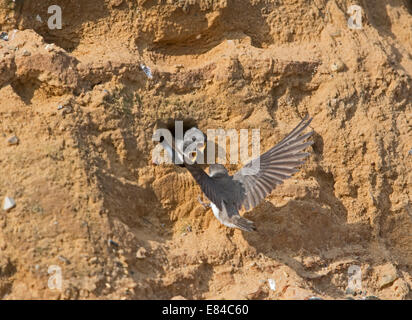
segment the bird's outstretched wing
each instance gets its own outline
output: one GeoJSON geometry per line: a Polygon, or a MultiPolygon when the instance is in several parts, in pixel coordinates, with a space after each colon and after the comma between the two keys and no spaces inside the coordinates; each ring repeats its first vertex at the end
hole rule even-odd
{"type": "Polygon", "coordinates": [[[298,171],[297,167],[304,163],[303,159],[309,155],[309,153],[301,151],[311,145],[314,141],[304,141],[313,134],[313,131],[302,135],[303,130],[309,125],[312,119],[306,116],[288,135],[275,146],[260,156],[260,157],[249,162],[235,174],[233,176],[234,181],[240,181],[244,188],[244,196],[241,201],[237,203],[239,211],[243,205],[246,210],[254,208],[278,185],[288,178],[294,173],[298,171]],[[256,171],[255,167],[259,168],[256,171]]]}

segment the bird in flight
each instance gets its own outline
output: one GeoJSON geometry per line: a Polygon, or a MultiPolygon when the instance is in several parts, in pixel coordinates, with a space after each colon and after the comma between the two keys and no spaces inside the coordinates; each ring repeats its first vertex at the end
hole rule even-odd
{"type": "Polygon", "coordinates": [[[253,222],[240,216],[239,211],[243,207],[247,210],[254,208],[278,185],[282,184],[284,180],[289,178],[292,174],[298,171],[297,167],[304,163],[303,159],[310,154],[302,151],[307,147],[313,144],[313,141],[305,141],[312,135],[313,131],[302,135],[303,130],[308,127],[312,119],[306,116],[283,140],[257,158],[250,161],[233,175],[229,175],[227,170],[222,164],[210,164],[208,174],[189,156],[179,151],[174,147],[174,143],[170,144],[164,139],[161,143],[172,159],[175,155],[185,159],[184,164],[209,200],[214,216],[224,225],[231,228],[237,228],[246,231],[257,231],[253,222]]]}

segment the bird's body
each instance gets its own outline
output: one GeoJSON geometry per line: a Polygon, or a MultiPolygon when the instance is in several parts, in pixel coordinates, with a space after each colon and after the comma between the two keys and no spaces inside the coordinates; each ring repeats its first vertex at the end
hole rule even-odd
{"type": "Polygon", "coordinates": [[[245,190],[241,183],[229,175],[225,167],[220,164],[211,164],[209,167],[209,176],[197,165],[185,164],[186,167],[200,186],[203,192],[211,202],[210,205],[214,215],[221,223],[228,227],[241,229],[247,231],[252,231],[256,229],[253,222],[244,218],[239,215],[239,204],[245,192],[245,190]]]}
{"type": "MultiPolygon", "coordinates": [[[[239,210],[243,207],[248,210],[257,206],[276,186],[280,184],[292,174],[299,170],[295,168],[305,162],[301,160],[310,154],[301,151],[313,143],[312,141],[304,142],[313,132],[301,135],[302,131],[310,124],[311,119],[306,118],[281,141],[258,158],[249,162],[240,170],[231,176],[223,165],[219,164],[211,164],[209,167],[209,176],[197,163],[183,162],[185,166],[199,185],[203,192],[211,202],[210,205],[214,215],[219,221],[227,227],[236,228],[246,231],[254,231],[256,228],[253,222],[239,215],[239,210]]],[[[168,151],[173,149],[168,146],[164,147],[168,151]]],[[[186,155],[180,155],[186,159],[186,155]]]]}

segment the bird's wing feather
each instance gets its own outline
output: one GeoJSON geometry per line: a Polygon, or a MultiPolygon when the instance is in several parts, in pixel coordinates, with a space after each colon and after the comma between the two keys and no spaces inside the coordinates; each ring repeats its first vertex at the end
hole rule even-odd
{"type": "Polygon", "coordinates": [[[235,205],[226,205],[225,200],[224,202],[223,200],[222,205],[223,210],[220,212],[220,216],[219,220],[226,225],[227,225],[231,227],[235,227],[245,231],[251,232],[252,231],[256,231],[256,227],[253,222],[245,218],[240,216],[238,211],[235,205]]]}
{"type": "Polygon", "coordinates": [[[254,208],[278,185],[288,178],[294,173],[298,171],[297,167],[305,162],[302,160],[310,154],[306,152],[301,151],[311,145],[313,141],[304,142],[313,134],[313,131],[303,135],[300,135],[306,127],[310,124],[311,120],[306,116],[287,136],[276,145],[260,156],[260,157],[249,162],[233,176],[234,181],[240,181],[244,188],[244,196],[241,201],[236,204],[239,211],[243,205],[246,210],[254,208]],[[253,169],[256,164],[257,170],[253,169]]]}

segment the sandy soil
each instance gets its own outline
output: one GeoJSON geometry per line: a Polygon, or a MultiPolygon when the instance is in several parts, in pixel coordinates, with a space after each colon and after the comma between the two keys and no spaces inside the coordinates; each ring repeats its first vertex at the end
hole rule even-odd
{"type": "Polygon", "coordinates": [[[400,0],[358,0],[362,9],[362,30],[349,29],[347,9],[354,1],[198,0],[175,1],[89,0],[18,1],[0,0],[0,29],[8,33],[9,41],[0,40],[0,198],[13,197],[17,206],[8,212],[0,210],[0,299],[307,299],[313,296],[329,299],[377,297],[381,299],[412,299],[412,273],[412,143],[412,1],[400,0]],[[310,158],[301,170],[253,210],[242,214],[255,222],[259,232],[248,233],[224,227],[195,200],[201,191],[183,167],[152,165],[153,131],[159,121],[170,125],[172,119],[184,120],[186,125],[201,128],[261,128],[261,150],[269,149],[294,127],[307,112],[313,117],[314,142],[310,158]],[[62,7],[63,29],[48,29],[48,7],[54,3],[62,7]],[[50,265],[62,268],[62,290],[48,288],[50,265]],[[362,288],[353,291],[348,288],[352,268],[360,267],[362,288]],[[139,65],[149,66],[154,76],[150,80],[139,65]],[[8,138],[16,135],[19,144],[9,145],[8,138]],[[271,289],[269,278],[277,284],[271,289]]]}

